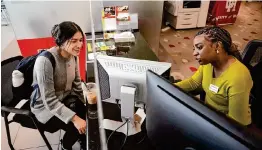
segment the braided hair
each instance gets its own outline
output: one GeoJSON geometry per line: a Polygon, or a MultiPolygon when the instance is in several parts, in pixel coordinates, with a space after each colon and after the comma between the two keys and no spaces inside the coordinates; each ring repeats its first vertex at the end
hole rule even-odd
{"type": "Polygon", "coordinates": [[[54,25],[54,26],[51,31],[52,37],[54,38],[56,45],[60,47],[63,43],[72,38],[76,32],[81,32],[82,36],[84,37],[83,31],[81,29],[76,23],[69,21],[65,21],[59,24],[54,25]]]}
{"type": "Polygon", "coordinates": [[[231,55],[235,57],[239,60],[241,61],[242,59],[240,54],[237,48],[237,44],[236,46],[232,41],[230,33],[226,30],[220,27],[214,26],[216,27],[207,27],[199,31],[195,36],[196,36],[200,35],[205,34],[209,41],[210,40],[212,43],[217,42],[221,42],[223,46],[224,49],[228,55],[231,55]]]}

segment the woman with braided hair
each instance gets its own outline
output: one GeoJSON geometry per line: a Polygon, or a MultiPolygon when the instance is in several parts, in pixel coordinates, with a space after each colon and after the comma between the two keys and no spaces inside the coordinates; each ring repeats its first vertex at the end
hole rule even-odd
{"type": "Polygon", "coordinates": [[[241,59],[240,55],[236,48],[235,44],[233,44],[229,32],[222,28],[218,27],[208,27],[199,31],[196,35],[193,42],[194,43],[193,54],[196,60],[199,62],[200,66],[195,74],[190,78],[177,83],[176,85],[189,92],[198,89],[202,89],[206,92],[205,103],[208,105],[225,114],[236,121],[245,126],[251,124],[251,113],[249,105],[249,94],[252,87],[253,83],[249,70],[237,59],[241,59]]]}

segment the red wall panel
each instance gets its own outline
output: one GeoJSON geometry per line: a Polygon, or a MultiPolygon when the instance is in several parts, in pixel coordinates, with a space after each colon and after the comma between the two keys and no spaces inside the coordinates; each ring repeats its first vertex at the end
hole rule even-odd
{"type": "MultiPolygon", "coordinates": [[[[17,40],[19,46],[21,51],[22,56],[26,57],[29,56],[36,54],[37,54],[37,50],[41,49],[45,49],[50,48],[56,45],[53,38],[51,37],[46,37],[48,38],[43,38],[27,39],[23,39],[17,40]]],[[[86,79],[86,46],[86,42],[84,42],[83,47],[80,53],[79,57],[79,61],[80,73],[81,79],[85,81],[86,79]]]]}

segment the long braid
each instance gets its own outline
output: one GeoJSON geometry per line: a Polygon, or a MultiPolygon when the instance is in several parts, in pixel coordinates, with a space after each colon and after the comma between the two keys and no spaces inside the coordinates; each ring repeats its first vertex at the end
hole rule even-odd
{"type": "Polygon", "coordinates": [[[218,42],[218,41],[222,42],[223,47],[228,54],[234,56],[241,61],[241,57],[239,51],[237,50],[237,46],[233,43],[229,32],[226,30],[220,27],[214,26],[216,27],[208,27],[201,30],[196,34],[196,36],[204,34],[207,35],[208,39],[212,42],[218,42]]]}

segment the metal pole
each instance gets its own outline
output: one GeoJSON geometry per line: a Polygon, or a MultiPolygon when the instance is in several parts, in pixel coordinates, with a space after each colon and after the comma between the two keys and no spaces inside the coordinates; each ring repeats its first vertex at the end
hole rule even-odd
{"type": "Polygon", "coordinates": [[[103,120],[104,118],[103,113],[102,102],[100,92],[100,88],[98,75],[97,60],[97,56],[95,46],[95,36],[94,27],[92,11],[92,7],[91,0],[89,0],[90,4],[90,18],[91,22],[92,40],[92,49],[94,56],[94,66],[95,80],[96,86],[97,92],[96,90],[97,100],[97,108],[98,114],[99,130],[100,136],[101,150],[107,150],[106,140],[105,131],[102,127],[103,120]]]}

